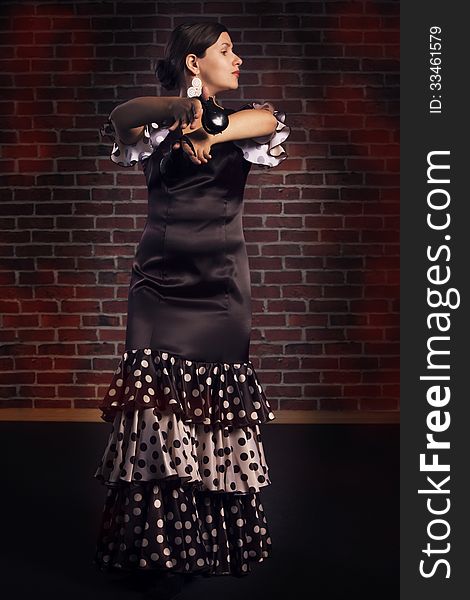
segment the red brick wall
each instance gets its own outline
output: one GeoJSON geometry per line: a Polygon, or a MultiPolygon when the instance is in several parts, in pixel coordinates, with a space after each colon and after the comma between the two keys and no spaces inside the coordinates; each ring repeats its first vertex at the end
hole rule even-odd
{"type": "Polygon", "coordinates": [[[1,79],[0,123],[1,145],[0,379],[2,407],[95,407],[104,394],[123,350],[127,289],[134,252],[146,219],[146,183],[139,167],[120,168],[109,160],[110,147],[99,138],[99,128],[113,107],[131,97],[160,93],[153,72],[154,59],[161,56],[169,31],[182,21],[219,18],[228,27],[236,49],[244,62],[239,92],[223,95],[224,106],[235,107],[246,100],[269,100],[286,113],[292,132],[285,146],[290,156],[279,167],[265,171],[252,167],[245,196],[245,229],[252,272],[253,322],[251,357],[274,409],[398,410],[399,374],[399,143],[399,2],[342,1],[317,2],[82,2],[52,3],[3,2],[0,9],[1,79]]]}

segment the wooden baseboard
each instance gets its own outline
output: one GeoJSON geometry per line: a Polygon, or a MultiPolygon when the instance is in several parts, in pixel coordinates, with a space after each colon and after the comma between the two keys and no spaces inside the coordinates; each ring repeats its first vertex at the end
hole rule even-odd
{"type": "MultiPolygon", "coordinates": [[[[283,411],[274,411],[276,419],[266,424],[331,424],[335,423],[344,424],[365,424],[369,423],[382,424],[399,423],[400,417],[399,411],[321,411],[295,410],[285,410],[283,411]]],[[[0,421],[41,421],[86,422],[103,422],[100,417],[101,413],[98,409],[28,409],[6,408],[0,410],[0,421]]]]}

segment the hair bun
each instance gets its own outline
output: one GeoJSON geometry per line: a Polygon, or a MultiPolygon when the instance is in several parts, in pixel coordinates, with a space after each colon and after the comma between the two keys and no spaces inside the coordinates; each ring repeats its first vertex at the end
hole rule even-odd
{"type": "Polygon", "coordinates": [[[171,61],[167,58],[163,59],[159,59],[156,68],[155,73],[163,88],[167,90],[171,90],[178,87],[178,75],[176,70],[174,66],[171,61]]]}

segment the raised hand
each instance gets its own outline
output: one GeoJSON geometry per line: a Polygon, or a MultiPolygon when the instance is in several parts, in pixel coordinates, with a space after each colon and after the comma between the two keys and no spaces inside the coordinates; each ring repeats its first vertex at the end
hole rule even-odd
{"type": "Polygon", "coordinates": [[[172,149],[176,150],[182,147],[183,151],[188,155],[191,161],[195,164],[205,164],[213,157],[210,153],[211,149],[213,136],[209,134],[201,127],[193,132],[187,133],[178,141],[173,145],[172,149]],[[185,138],[186,138],[190,141],[188,142],[185,138]]]}
{"type": "MultiPolygon", "coordinates": [[[[171,116],[174,120],[173,124],[167,129],[174,130],[180,127],[184,130],[189,126],[192,130],[199,126],[203,113],[203,107],[199,98],[189,98],[179,97],[174,100],[170,106],[171,116]]],[[[207,86],[202,86],[201,96],[204,100],[208,100],[210,96],[207,86]]]]}

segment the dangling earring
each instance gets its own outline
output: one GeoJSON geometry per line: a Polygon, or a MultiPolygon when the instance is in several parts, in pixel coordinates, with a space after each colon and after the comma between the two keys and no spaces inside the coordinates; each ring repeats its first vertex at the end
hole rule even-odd
{"type": "Polygon", "coordinates": [[[191,83],[192,85],[187,90],[187,96],[190,97],[196,97],[201,96],[202,92],[202,82],[200,78],[196,76],[195,75],[192,79],[191,83]]]}

